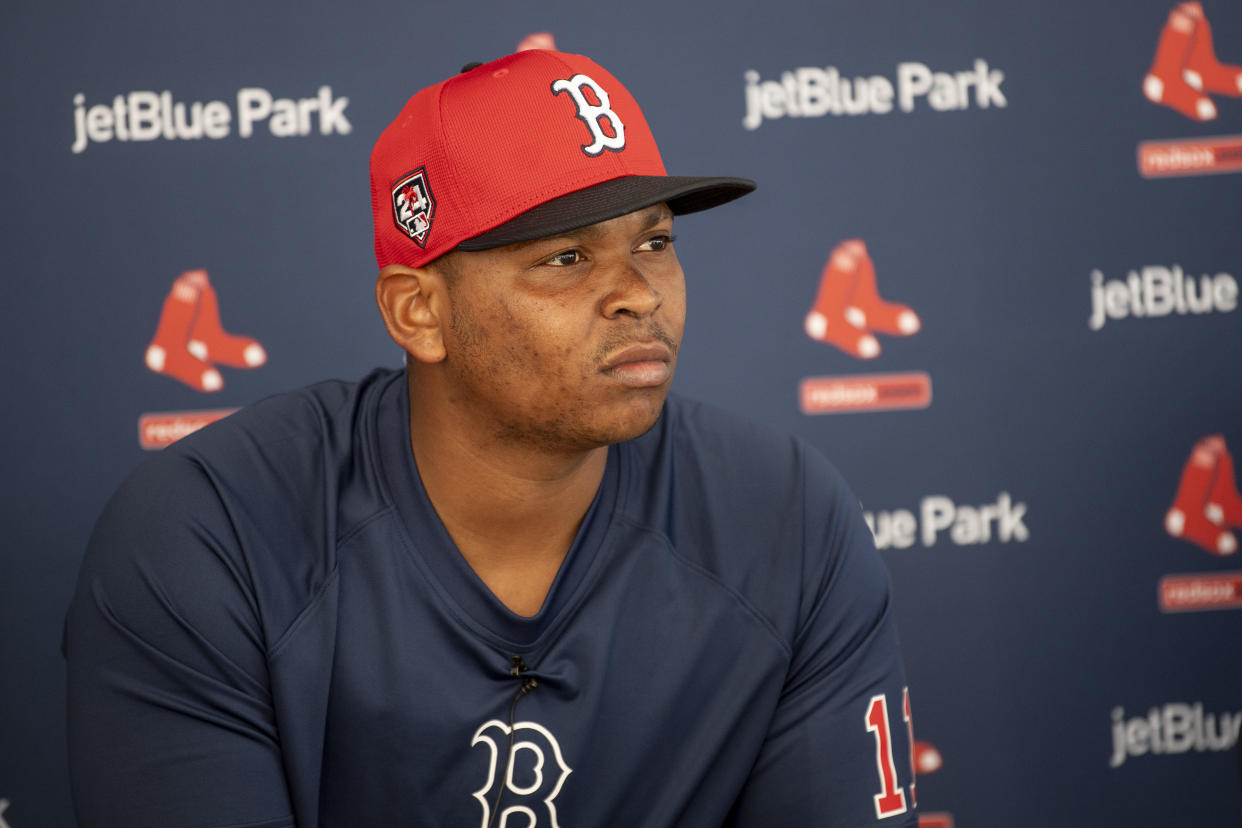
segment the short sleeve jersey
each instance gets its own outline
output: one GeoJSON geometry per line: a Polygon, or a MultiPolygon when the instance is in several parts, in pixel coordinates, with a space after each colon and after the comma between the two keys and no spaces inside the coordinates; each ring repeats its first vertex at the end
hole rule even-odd
{"type": "Polygon", "coordinates": [[[637,439],[611,446],[602,483],[538,615],[519,617],[494,598],[457,550],[424,492],[410,449],[405,374],[379,370],[358,383],[331,382],[265,400],[179,442],[142,464],[110,501],[92,536],[66,624],[72,785],[78,817],[83,826],[619,826],[915,826],[908,700],[884,569],[855,499],[831,465],[804,443],[671,395],[655,428],[637,439]]]}

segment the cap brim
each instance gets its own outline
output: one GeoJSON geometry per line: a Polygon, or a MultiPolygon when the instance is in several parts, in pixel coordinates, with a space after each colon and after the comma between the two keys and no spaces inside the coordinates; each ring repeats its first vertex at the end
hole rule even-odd
{"type": "Polygon", "coordinates": [[[559,234],[624,215],[665,201],[676,216],[708,209],[738,198],[754,190],[756,182],[740,178],[713,177],[626,176],[597,184],[545,202],[486,232],[459,243],[457,249],[465,251],[480,251],[559,234]]]}

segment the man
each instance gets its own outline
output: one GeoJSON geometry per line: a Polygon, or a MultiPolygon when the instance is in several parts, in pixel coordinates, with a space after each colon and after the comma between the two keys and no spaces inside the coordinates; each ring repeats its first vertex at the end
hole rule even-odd
{"type": "Polygon", "coordinates": [[[377,371],[357,384],[327,383],[264,401],[172,446],[136,472],[108,505],[91,541],[66,629],[74,800],[83,825],[840,826],[915,824],[908,704],[884,572],[856,502],[830,465],[802,444],[668,394],[684,323],[685,285],[672,240],[673,216],[720,204],[754,188],[747,180],[667,177],[639,106],[611,74],[581,56],[531,50],[474,68],[415,95],[375,145],[371,168],[379,306],[389,332],[408,356],[405,372],[377,371]]]}

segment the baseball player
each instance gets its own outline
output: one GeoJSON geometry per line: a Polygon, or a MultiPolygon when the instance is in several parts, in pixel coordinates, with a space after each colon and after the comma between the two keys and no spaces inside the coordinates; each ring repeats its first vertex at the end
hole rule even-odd
{"type": "Polygon", "coordinates": [[[90,542],[66,624],[72,788],[82,826],[566,826],[915,826],[910,713],[886,575],[856,500],[832,466],[805,443],[669,393],[686,315],[684,278],[674,246],[673,217],[720,205],[754,189],[747,179],[668,176],[638,104],[611,74],[587,58],[536,49],[474,67],[416,94],[379,138],[370,161],[378,303],[387,330],[406,355],[406,367],[271,397],[176,443],[137,469],[108,504],[90,542]]]}

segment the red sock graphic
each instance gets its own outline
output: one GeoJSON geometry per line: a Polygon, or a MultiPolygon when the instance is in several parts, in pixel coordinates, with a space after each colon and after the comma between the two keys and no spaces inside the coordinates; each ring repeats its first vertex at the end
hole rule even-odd
{"type": "Polygon", "coordinates": [[[1237,551],[1237,540],[1235,535],[1208,519],[1208,499],[1215,480],[1219,475],[1224,444],[1223,438],[1217,434],[1198,441],[1184,467],[1175,499],[1165,517],[1165,527],[1170,535],[1189,541],[1216,555],[1230,555],[1237,551]]]}
{"type": "Polygon", "coordinates": [[[146,350],[145,361],[151,371],[170,376],[199,391],[208,392],[218,391],[223,385],[222,378],[217,370],[190,352],[188,346],[191,328],[198,313],[201,288],[191,276],[195,271],[184,273],[175,281],[165,301],[153,340],[146,350]]]}
{"type": "Polygon", "coordinates": [[[880,347],[876,338],[865,330],[857,320],[860,310],[849,307],[858,277],[859,261],[856,249],[851,246],[851,241],[836,245],[823,270],[816,299],[804,322],[805,331],[811,338],[831,344],[857,358],[869,359],[879,355],[880,347]]]}
{"type": "Polygon", "coordinates": [[[203,360],[239,368],[254,368],[263,365],[267,358],[265,350],[254,338],[230,334],[223,330],[220,320],[217,297],[213,287],[209,283],[206,270],[186,271],[182,278],[192,278],[200,287],[199,311],[192,328],[187,346],[192,354],[203,360]]]}
{"type": "Polygon", "coordinates": [[[1207,498],[1207,504],[1205,508],[1205,516],[1214,523],[1225,526],[1242,527],[1242,497],[1237,489],[1235,469],[1233,459],[1222,438],[1215,477],[1207,498]]]}
{"type": "Polygon", "coordinates": [[[1160,36],[1152,66],[1144,80],[1143,87],[1144,94],[1153,102],[1163,104],[1196,121],[1207,121],[1216,118],[1216,109],[1211,100],[1189,85],[1183,75],[1183,70],[1187,67],[1193,43],[1197,20],[1178,7],[1170,13],[1160,36]]]}
{"type": "Polygon", "coordinates": [[[521,51],[534,49],[555,50],[556,48],[553,33],[542,31],[529,34],[520,41],[517,47],[517,51],[521,51]]]}
{"type": "Polygon", "coordinates": [[[1242,66],[1222,63],[1216,58],[1210,26],[1199,2],[1186,2],[1177,7],[1191,18],[1195,24],[1194,37],[1183,74],[1184,81],[1196,90],[1236,97],[1242,96],[1242,66]]]}
{"type": "Polygon", "coordinates": [[[934,772],[942,768],[943,764],[942,756],[936,747],[928,742],[915,740],[913,747],[913,759],[916,775],[923,776],[934,772]]]}
{"type": "Polygon", "coordinates": [[[873,263],[862,240],[852,240],[844,243],[851,246],[857,257],[858,273],[853,294],[846,310],[847,318],[854,319],[859,326],[895,336],[910,336],[921,328],[921,323],[916,313],[907,305],[883,301],[878,294],[873,263]]]}

